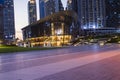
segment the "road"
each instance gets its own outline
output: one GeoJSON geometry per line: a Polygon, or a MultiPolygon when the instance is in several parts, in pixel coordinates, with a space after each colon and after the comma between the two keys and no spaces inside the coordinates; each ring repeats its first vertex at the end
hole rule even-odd
{"type": "Polygon", "coordinates": [[[0,55],[0,80],[120,80],[120,45],[118,44],[109,44],[104,46],[100,46],[96,44],[94,45],[84,45],[75,47],[71,47],[62,49],[49,50],[41,51],[23,52],[16,53],[7,55],[0,55]]]}

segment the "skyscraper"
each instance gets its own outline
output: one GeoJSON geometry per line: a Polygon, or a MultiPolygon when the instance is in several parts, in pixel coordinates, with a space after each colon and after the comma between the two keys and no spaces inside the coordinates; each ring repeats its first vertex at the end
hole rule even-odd
{"type": "Polygon", "coordinates": [[[120,27],[120,0],[105,0],[106,2],[105,1],[106,5],[106,26],[109,27],[120,27]]]}
{"type": "Polygon", "coordinates": [[[39,0],[39,5],[40,15],[40,19],[44,18],[45,16],[45,1],[43,0],[39,0]]]}
{"type": "Polygon", "coordinates": [[[78,0],[72,0],[72,10],[74,10],[77,14],[78,12],[78,8],[81,6],[79,5],[78,4],[78,0]]]}
{"type": "Polygon", "coordinates": [[[0,40],[3,39],[3,5],[1,0],[0,1],[0,40]]]}
{"type": "Polygon", "coordinates": [[[46,0],[45,3],[45,8],[46,16],[50,15],[56,12],[63,11],[64,10],[61,0],[46,0]]]}
{"type": "Polygon", "coordinates": [[[73,10],[78,13],[79,18],[80,20],[79,19],[81,26],[81,28],[84,29],[99,28],[106,26],[105,25],[105,19],[104,21],[105,17],[105,2],[104,4],[105,0],[72,0],[73,10]]]}
{"type": "Polygon", "coordinates": [[[1,16],[0,14],[1,18],[1,24],[0,25],[2,25],[3,33],[4,36],[3,36],[5,40],[13,40],[15,37],[15,32],[14,19],[14,4],[13,0],[2,0],[0,1],[1,5],[1,11],[0,12],[1,16]]]}
{"type": "Polygon", "coordinates": [[[60,11],[64,11],[64,8],[61,0],[57,0],[59,1],[55,0],[59,3],[57,3],[56,2],[56,7],[57,5],[58,4],[58,13],[60,11]]]}
{"type": "Polygon", "coordinates": [[[72,0],[67,0],[67,5],[66,9],[68,10],[72,10],[72,0]]]}
{"type": "Polygon", "coordinates": [[[63,11],[64,9],[63,5],[61,1],[62,0],[39,0],[40,12],[40,18],[44,18],[44,17],[52,14],[56,12],[63,11]],[[44,16],[44,14],[45,14],[45,15],[44,16]]]}
{"type": "Polygon", "coordinates": [[[28,16],[29,24],[33,24],[32,23],[37,21],[37,14],[36,5],[36,1],[34,0],[30,0],[28,3],[28,16]]]}

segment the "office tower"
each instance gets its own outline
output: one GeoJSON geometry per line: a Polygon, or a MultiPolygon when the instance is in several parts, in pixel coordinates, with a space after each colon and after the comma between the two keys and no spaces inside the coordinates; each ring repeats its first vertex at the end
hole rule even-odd
{"type": "Polygon", "coordinates": [[[44,17],[52,14],[56,12],[63,11],[64,10],[61,0],[39,0],[40,12],[40,18],[44,18],[44,17]],[[45,15],[44,16],[44,14],[45,14],[45,15]]]}
{"type": "Polygon", "coordinates": [[[79,19],[81,26],[82,29],[91,29],[104,27],[105,23],[105,19],[104,21],[105,17],[105,0],[72,0],[72,5],[74,6],[72,6],[74,11],[78,13],[79,19]]]}
{"type": "Polygon", "coordinates": [[[72,0],[67,0],[67,5],[66,9],[68,10],[72,10],[72,0]]]}
{"type": "Polygon", "coordinates": [[[106,2],[105,1],[106,5],[106,26],[109,27],[118,27],[116,28],[120,27],[120,0],[105,0],[106,2]]]}
{"type": "Polygon", "coordinates": [[[77,14],[78,12],[78,7],[80,7],[80,5],[78,5],[78,0],[72,0],[72,10],[76,12],[77,14]]]}
{"type": "Polygon", "coordinates": [[[4,39],[7,40],[13,40],[15,37],[15,31],[14,18],[14,4],[13,0],[0,0],[4,2],[2,2],[3,6],[3,25],[4,35],[4,39]]]}
{"type": "Polygon", "coordinates": [[[64,8],[61,0],[55,0],[58,1],[56,2],[56,6],[58,6],[58,13],[59,11],[64,11],[64,8]],[[57,3],[58,2],[58,3],[57,3]],[[58,5],[57,4],[58,4],[58,5]]]}
{"type": "Polygon", "coordinates": [[[4,39],[3,38],[3,5],[1,0],[0,1],[0,40],[4,39]]]}
{"type": "Polygon", "coordinates": [[[39,0],[39,5],[40,15],[40,19],[44,18],[45,16],[45,1],[43,0],[39,0]]]}
{"type": "Polygon", "coordinates": [[[56,5],[54,0],[49,0],[45,2],[45,10],[46,16],[50,15],[56,12],[55,5],[56,5]]]}
{"type": "Polygon", "coordinates": [[[37,21],[37,14],[36,5],[36,1],[34,0],[30,0],[28,3],[28,16],[29,24],[31,24],[37,21]]]}

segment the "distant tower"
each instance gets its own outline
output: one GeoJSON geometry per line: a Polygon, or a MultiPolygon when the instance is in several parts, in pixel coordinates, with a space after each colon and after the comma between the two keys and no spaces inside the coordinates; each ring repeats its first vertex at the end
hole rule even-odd
{"type": "Polygon", "coordinates": [[[29,24],[31,24],[37,21],[37,14],[36,5],[36,1],[34,0],[30,0],[28,3],[28,16],[29,24]]]}
{"type": "Polygon", "coordinates": [[[72,10],[72,0],[67,0],[67,8],[65,9],[69,10],[72,10]]]}
{"type": "Polygon", "coordinates": [[[62,0],[39,0],[40,12],[40,18],[43,18],[56,12],[63,11],[64,9],[63,5],[61,1],[62,0]]]}
{"type": "Polygon", "coordinates": [[[0,1],[0,40],[4,39],[3,38],[3,27],[4,29],[3,24],[3,5],[0,1]]]}
{"type": "Polygon", "coordinates": [[[7,40],[13,40],[15,37],[15,30],[14,17],[14,4],[13,0],[1,0],[3,7],[2,5],[3,9],[3,12],[2,17],[3,15],[2,19],[3,17],[2,23],[3,21],[2,27],[3,25],[3,29],[4,33],[3,31],[4,37],[4,39],[7,40]]]}
{"type": "Polygon", "coordinates": [[[78,8],[80,8],[80,5],[78,5],[78,0],[72,0],[72,10],[74,10],[77,14],[78,12],[78,8]]]}
{"type": "MultiPolygon", "coordinates": [[[[59,5],[56,4],[57,7],[58,5],[58,12],[60,11],[64,11],[64,8],[61,0],[58,0],[58,4],[59,5]]],[[[56,0],[56,1],[57,1],[57,0],[56,0]]]]}
{"type": "Polygon", "coordinates": [[[45,0],[39,0],[39,7],[40,15],[40,19],[44,18],[45,16],[45,0]]]}
{"type": "Polygon", "coordinates": [[[78,15],[80,20],[81,28],[84,29],[100,28],[105,26],[105,19],[104,21],[105,17],[105,0],[72,0],[73,10],[78,13],[78,15]]]}
{"type": "Polygon", "coordinates": [[[106,26],[109,27],[119,27],[120,29],[120,0],[105,0],[106,6],[106,26]]]}

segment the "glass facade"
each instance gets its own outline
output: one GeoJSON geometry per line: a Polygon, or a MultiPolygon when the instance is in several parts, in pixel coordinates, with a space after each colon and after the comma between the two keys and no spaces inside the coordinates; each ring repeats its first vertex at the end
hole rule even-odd
{"type": "Polygon", "coordinates": [[[37,16],[36,5],[36,1],[34,0],[30,0],[28,3],[28,16],[29,24],[31,24],[37,21],[37,16]]]}
{"type": "MultiPolygon", "coordinates": [[[[78,12],[78,0],[72,0],[72,8],[77,14],[78,12]]],[[[80,8],[80,5],[79,6],[80,8]]]]}
{"type": "Polygon", "coordinates": [[[54,0],[49,0],[45,2],[45,8],[46,16],[50,15],[56,12],[56,10],[55,5],[56,5],[54,0]]]}
{"type": "Polygon", "coordinates": [[[105,0],[106,2],[106,26],[109,27],[115,27],[119,28],[120,26],[120,0],[105,0]]]}
{"type": "MultiPolygon", "coordinates": [[[[58,8],[59,10],[57,11],[64,11],[64,8],[61,0],[58,0],[59,7],[58,8]]],[[[56,6],[57,6],[57,5],[56,4],[56,6]]]]}
{"type": "Polygon", "coordinates": [[[39,0],[40,12],[40,19],[52,14],[56,12],[63,11],[64,10],[63,5],[61,1],[62,0],[39,0]]]}
{"type": "Polygon", "coordinates": [[[81,26],[82,29],[89,29],[100,28],[105,26],[105,19],[104,21],[105,17],[105,5],[104,0],[72,0],[73,8],[74,11],[78,13],[79,19],[81,26]]]}
{"type": "Polygon", "coordinates": [[[39,0],[39,4],[40,14],[40,19],[44,18],[45,16],[45,4],[44,0],[39,0]]]}
{"type": "Polygon", "coordinates": [[[0,0],[0,40],[3,39],[3,6],[2,2],[4,1],[0,0]]]}
{"type": "Polygon", "coordinates": [[[67,8],[65,9],[69,10],[72,10],[72,0],[67,0],[67,8]]]}
{"type": "Polygon", "coordinates": [[[14,4],[13,0],[1,0],[3,7],[2,5],[3,10],[1,16],[2,14],[2,18],[1,19],[3,23],[2,22],[3,30],[3,35],[5,36],[3,36],[5,40],[13,40],[15,37],[15,32],[14,19],[14,4]]]}
{"type": "Polygon", "coordinates": [[[105,17],[104,12],[105,5],[104,4],[104,0],[79,0],[79,4],[81,7],[79,8],[79,12],[78,16],[79,14],[81,21],[80,19],[81,25],[81,26],[83,29],[87,29],[91,28],[95,29],[93,28],[100,28],[104,27],[104,15],[105,17]]]}

